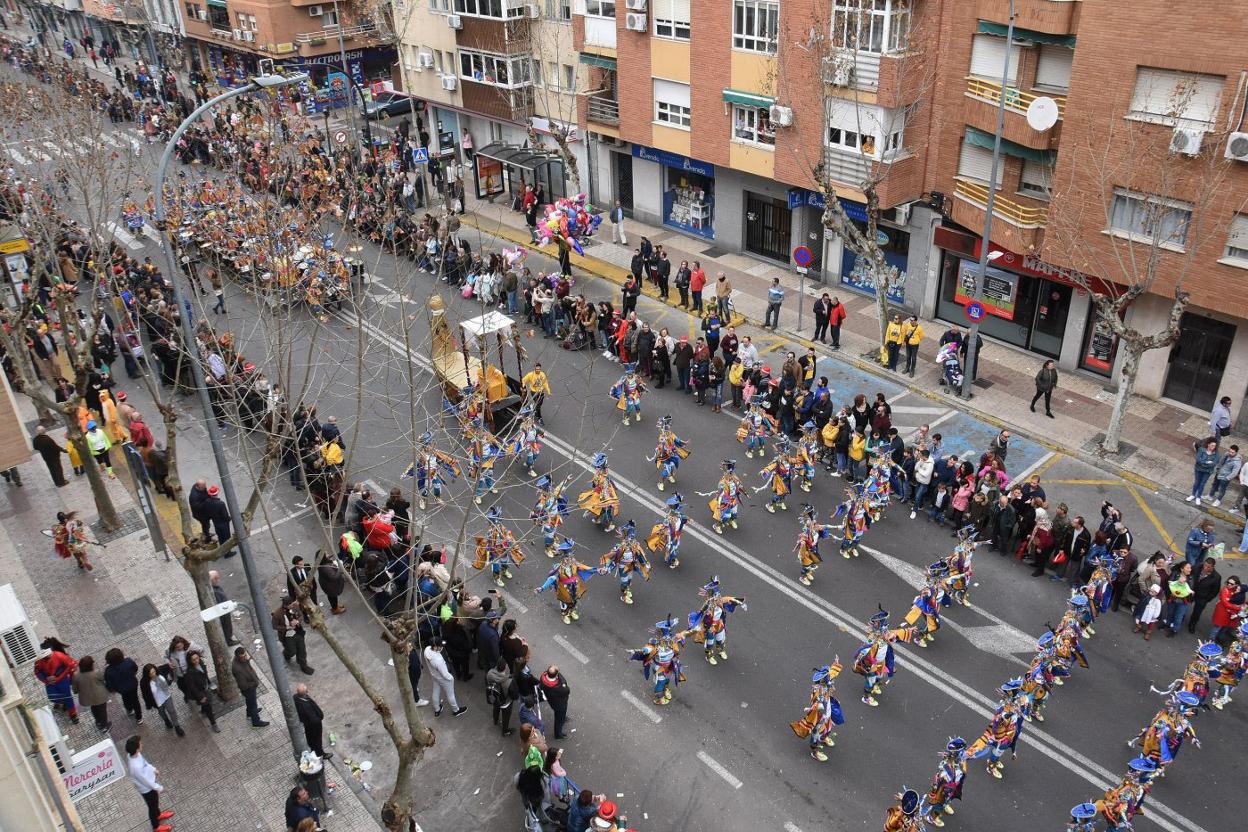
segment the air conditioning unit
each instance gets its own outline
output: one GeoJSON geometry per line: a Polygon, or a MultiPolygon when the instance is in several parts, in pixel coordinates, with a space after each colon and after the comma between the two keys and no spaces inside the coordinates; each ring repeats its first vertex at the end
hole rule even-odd
{"type": "Polygon", "coordinates": [[[904,226],[908,224],[912,206],[911,202],[895,206],[894,211],[894,223],[900,226],[904,226]]]}
{"type": "Polygon", "coordinates": [[[832,68],[829,78],[829,83],[837,87],[847,87],[851,84],[853,77],[853,69],[852,65],[846,64],[835,64],[832,68]]]}
{"type": "Polygon", "coordinates": [[[1170,141],[1170,151],[1190,156],[1195,156],[1199,154],[1205,133],[1202,129],[1180,128],[1175,129],[1170,141]]]}
{"type": "Polygon", "coordinates": [[[314,17],[319,17],[324,15],[324,8],[320,5],[314,5],[308,7],[307,11],[309,16],[314,17]]]}
{"type": "Polygon", "coordinates": [[[769,112],[769,119],[773,126],[788,127],[792,125],[793,117],[793,112],[791,108],[778,105],[771,105],[769,112]]]}
{"type": "Polygon", "coordinates": [[[251,31],[244,31],[244,40],[248,42],[255,42],[255,33],[251,31]]]}
{"type": "Polygon", "coordinates": [[[16,669],[33,662],[38,658],[39,648],[39,641],[20,601],[12,585],[6,584],[0,587],[0,645],[9,664],[16,669]]]}
{"type": "Polygon", "coordinates": [[[647,8],[647,0],[626,0],[626,5],[627,9],[631,10],[644,12],[647,8]]]}
{"type": "Polygon", "coordinates": [[[458,30],[462,29],[463,24],[461,16],[457,15],[448,15],[446,19],[448,26],[453,29],[458,30]]]}
{"type": "Polygon", "coordinates": [[[1244,132],[1232,132],[1229,137],[1225,151],[1225,158],[1231,160],[1244,162],[1248,162],[1248,133],[1244,132]]]}
{"type": "Polygon", "coordinates": [[[198,8],[197,11],[198,18],[202,21],[206,21],[208,19],[207,12],[205,8],[198,8]]]}
{"type": "Polygon", "coordinates": [[[67,741],[67,737],[58,725],[50,707],[45,706],[34,709],[35,722],[47,746],[60,774],[64,775],[73,770],[72,754],[67,741]]]}
{"type": "Polygon", "coordinates": [[[526,9],[527,17],[531,19],[539,19],[541,15],[541,8],[536,4],[527,4],[526,9]]]}
{"type": "Polygon", "coordinates": [[[243,34],[241,30],[235,29],[232,34],[233,40],[243,40],[243,34]]]}
{"type": "Polygon", "coordinates": [[[648,22],[645,13],[628,13],[626,16],[625,29],[637,32],[644,32],[648,31],[648,22]]]}
{"type": "Polygon", "coordinates": [[[434,66],[434,56],[430,53],[421,52],[423,53],[418,53],[417,62],[418,69],[431,68],[434,66]]]}
{"type": "Polygon", "coordinates": [[[457,77],[453,75],[442,75],[441,80],[443,89],[449,91],[454,91],[457,86],[457,77]]]}

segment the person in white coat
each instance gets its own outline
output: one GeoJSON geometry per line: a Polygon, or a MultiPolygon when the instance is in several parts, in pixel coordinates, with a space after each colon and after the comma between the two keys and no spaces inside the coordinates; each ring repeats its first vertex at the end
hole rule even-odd
{"type": "Polygon", "coordinates": [[[422,651],[432,682],[432,692],[431,696],[435,717],[440,715],[443,709],[443,697],[451,704],[453,716],[460,716],[467,710],[467,706],[460,706],[456,700],[454,686],[454,677],[449,669],[442,653],[444,643],[439,639],[435,639],[422,651]]]}
{"type": "Polygon", "coordinates": [[[146,760],[141,752],[141,738],[136,735],[127,739],[125,746],[127,757],[127,768],[129,778],[146,803],[150,822],[154,832],[170,832],[172,826],[166,822],[174,816],[174,811],[161,811],[159,801],[164,788],[158,781],[159,771],[146,760]]]}

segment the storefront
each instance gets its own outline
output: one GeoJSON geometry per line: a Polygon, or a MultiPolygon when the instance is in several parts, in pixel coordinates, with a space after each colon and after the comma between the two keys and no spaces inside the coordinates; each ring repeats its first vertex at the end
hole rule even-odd
{"type": "Polygon", "coordinates": [[[661,219],[663,224],[681,231],[714,240],[715,165],[670,152],[633,144],[633,157],[658,164],[662,170],[662,200],[661,219]]]}
{"type": "Polygon", "coordinates": [[[746,251],[788,264],[793,246],[791,240],[792,212],[785,200],[746,191],[745,196],[744,231],[744,247],[746,251]]]}
{"type": "MultiPolygon", "coordinates": [[[[877,227],[877,240],[881,246],[887,262],[898,269],[899,279],[887,294],[890,303],[904,305],[906,300],[905,281],[910,241],[910,233],[903,228],[881,220],[877,227]]],[[[835,242],[835,249],[827,252],[828,269],[841,284],[854,291],[874,296],[874,283],[866,273],[861,258],[834,235],[826,235],[829,243],[835,242]]],[[[826,203],[822,193],[794,187],[789,190],[789,203],[791,210],[803,205],[822,214],[826,203]]],[[[840,197],[840,202],[848,219],[865,234],[867,221],[866,205],[840,197]]],[[[816,220],[822,228],[822,216],[816,220]]]]}

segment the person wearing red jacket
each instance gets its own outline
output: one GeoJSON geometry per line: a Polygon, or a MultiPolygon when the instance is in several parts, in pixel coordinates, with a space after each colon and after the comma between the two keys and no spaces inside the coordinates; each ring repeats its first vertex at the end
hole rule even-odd
{"type": "Polygon", "coordinates": [[[828,312],[828,331],[832,340],[832,350],[840,350],[840,335],[841,327],[846,319],[847,313],[845,306],[841,303],[837,297],[832,297],[828,312]]]}
{"type": "Polygon", "coordinates": [[[77,706],[72,691],[72,677],[78,666],[77,662],[64,652],[65,644],[53,639],[43,641],[42,651],[34,667],[35,676],[45,687],[47,697],[50,703],[66,710],[72,723],[78,724],[77,706]]]}
{"type": "Polygon", "coordinates": [[[381,512],[365,518],[361,522],[366,534],[365,542],[366,548],[388,551],[393,543],[392,535],[395,531],[395,527],[391,521],[393,515],[388,512],[381,512]]]}
{"type": "Polygon", "coordinates": [[[1220,594],[1212,616],[1212,628],[1209,635],[1209,640],[1216,642],[1223,633],[1238,626],[1237,618],[1244,609],[1244,591],[1238,576],[1229,576],[1220,594]]]}
{"type": "Polygon", "coordinates": [[[141,450],[151,448],[154,443],[153,435],[149,428],[143,420],[141,414],[135,412],[131,418],[129,425],[130,436],[132,444],[137,448],[141,450]]]}

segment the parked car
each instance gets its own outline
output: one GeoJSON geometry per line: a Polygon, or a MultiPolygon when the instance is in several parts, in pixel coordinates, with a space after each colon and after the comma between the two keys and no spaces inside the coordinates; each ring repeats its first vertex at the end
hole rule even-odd
{"type": "Polygon", "coordinates": [[[369,120],[385,119],[391,116],[411,113],[413,106],[413,99],[395,92],[383,92],[373,97],[373,101],[365,105],[362,111],[363,116],[369,120]]]}

